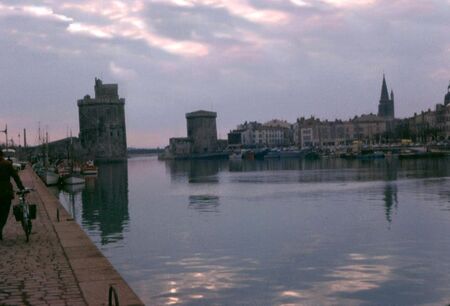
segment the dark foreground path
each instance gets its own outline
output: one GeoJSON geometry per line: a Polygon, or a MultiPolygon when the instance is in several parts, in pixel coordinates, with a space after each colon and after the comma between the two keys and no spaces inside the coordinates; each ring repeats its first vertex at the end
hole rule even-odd
{"type": "Polygon", "coordinates": [[[19,222],[16,222],[11,212],[3,234],[4,241],[0,241],[0,305],[108,305],[108,294],[111,284],[115,287],[119,297],[120,305],[144,305],[78,225],[74,222],[55,197],[48,190],[31,169],[29,167],[20,173],[24,185],[36,189],[28,197],[29,202],[36,203],[38,208],[37,219],[33,221],[33,228],[29,243],[26,243],[24,233],[19,222]],[[57,212],[59,208],[60,221],[57,220],[57,212]]]}

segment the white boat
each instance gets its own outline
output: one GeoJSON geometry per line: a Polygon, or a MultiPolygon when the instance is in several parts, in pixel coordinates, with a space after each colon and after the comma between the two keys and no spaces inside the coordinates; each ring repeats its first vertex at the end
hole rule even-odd
{"type": "Polygon", "coordinates": [[[85,179],[84,178],[72,175],[70,175],[63,178],[63,184],[68,185],[84,184],[85,183],[85,179]]]}
{"type": "Polygon", "coordinates": [[[85,185],[83,184],[77,184],[75,185],[65,185],[63,188],[64,191],[68,192],[68,193],[73,195],[82,191],[85,187],[85,185]]]}
{"type": "Polygon", "coordinates": [[[59,176],[57,173],[43,169],[40,173],[40,175],[39,175],[44,182],[47,186],[57,185],[59,182],[60,177],[59,176]]]}
{"type": "Polygon", "coordinates": [[[232,152],[229,156],[229,160],[242,160],[242,153],[240,152],[232,152]]]}

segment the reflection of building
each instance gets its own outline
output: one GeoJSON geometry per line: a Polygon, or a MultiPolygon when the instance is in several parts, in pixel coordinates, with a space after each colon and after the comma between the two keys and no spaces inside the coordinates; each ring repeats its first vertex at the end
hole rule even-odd
{"type": "Polygon", "coordinates": [[[83,202],[83,224],[88,230],[99,231],[101,238],[101,243],[105,244],[116,241],[123,238],[123,232],[129,220],[128,203],[128,175],[127,162],[121,163],[103,164],[99,165],[99,173],[94,188],[86,188],[83,192],[82,202],[83,202]]]}
{"type": "Polygon", "coordinates": [[[218,206],[220,205],[219,197],[215,195],[209,195],[205,194],[207,195],[190,195],[189,198],[189,208],[196,210],[201,213],[208,213],[215,212],[215,213],[219,212],[218,206]]]}
{"type": "Polygon", "coordinates": [[[394,184],[386,184],[386,185],[384,189],[384,197],[385,213],[387,221],[390,223],[392,222],[392,211],[393,207],[397,207],[398,202],[397,197],[397,186],[394,184]]]}
{"type": "Polygon", "coordinates": [[[166,167],[168,167],[171,175],[171,179],[175,180],[179,179],[183,179],[187,178],[189,183],[214,183],[218,182],[218,174],[220,170],[227,167],[227,161],[223,160],[179,160],[175,161],[166,161],[166,167]]]}
{"type": "Polygon", "coordinates": [[[90,159],[105,160],[122,160],[126,158],[126,151],[127,147],[124,109],[125,99],[118,97],[118,84],[103,84],[101,80],[96,78],[95,81],[95,98],[93,99],[87,94],[83,99],[78,100],[79,114],[80,141],[83,148],[90,159]]]}

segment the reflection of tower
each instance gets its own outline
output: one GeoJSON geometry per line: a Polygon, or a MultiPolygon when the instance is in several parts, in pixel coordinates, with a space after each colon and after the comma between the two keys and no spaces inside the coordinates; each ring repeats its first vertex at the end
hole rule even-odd
{"type": "Polygon", "coordinates": [[[393,206],[397,207],[398,202],[397,197],[397,186],[394,184],[386,184],[384,191],[385,212],[386,218],[389,223],[393,222],[392,221],[392,210],[393,206]]]}
{"type": "Polygon", "coordinates": [[[126,157],[126,134],[124,108],[125,99],[118,97],[118,84],[103,84],[101,80],[96,78],[95,81],[95,98],[93,99],[88,95],[78,101],[79,115],[80,141],[83,148],[90,159],[105,160],[124,160],[126,157]]]}
{"type": "Polygon", "coordinates": [[[83,224],[88,230],[99,231],[101,238],[101,243],[105,244],[119,240],[123,238],[123,232],[129,220],[128,203],[128,175],[127,162],[122,163],[102,164],[99,165],[99,172],[96,183],[94,188],[87,188],[83,191],[83,195],[82,199],[83,203],[83,224]]]}
{"type": "Polygon", "coordinates": [[[214,183],[218,182],[218,177],[217,175],[221,169],[225,168],[227,161],[225,160],[177,160],[173,161],[166,161],[166,167],[168,167],[171,175],[171,180],[177,180],[178,178],[187,177],[190,183],[198,183],[205,182],[214,183]]]}

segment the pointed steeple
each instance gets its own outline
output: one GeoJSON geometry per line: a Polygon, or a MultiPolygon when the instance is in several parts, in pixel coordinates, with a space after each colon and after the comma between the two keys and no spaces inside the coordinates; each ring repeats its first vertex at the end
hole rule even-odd
{"type": "Polygon", "coordinates": [[[448,90],[447,94],[445,96],[444,101],[444,105],[446,106],[450,104],[450,84],[449,82],[448,90]]]}
{"type": "Polygon", "coordinates": [[[383,75],[383,79],[381,93],[380,101],[387,101],[389,100],[389,96],[387,87],[384,73],[383,75]]]}
{"type": "Polygon", "coordinates": [[[392,89],[391,88],[390,99],[392,101],[394,101],[394,93],[392,89]]]}

